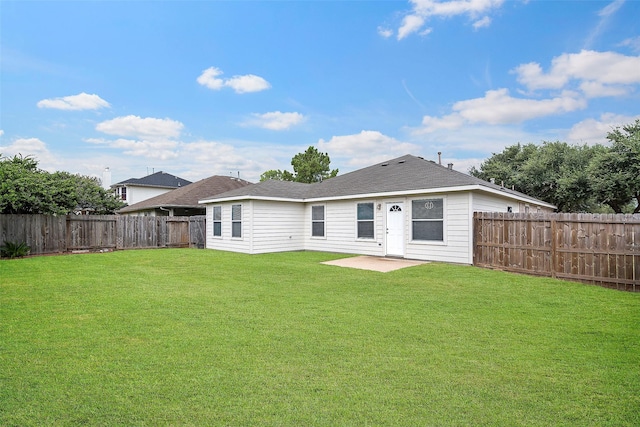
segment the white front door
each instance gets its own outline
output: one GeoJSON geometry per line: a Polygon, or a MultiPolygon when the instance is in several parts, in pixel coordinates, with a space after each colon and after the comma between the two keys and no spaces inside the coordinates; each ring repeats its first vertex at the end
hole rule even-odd
{"type": "Polygon", "coordinates": [[[387,203],[386,206],[387,215],[386,220],[386,254],[394,256],[404,256],[404,210],[403,203],[387,203]]]}

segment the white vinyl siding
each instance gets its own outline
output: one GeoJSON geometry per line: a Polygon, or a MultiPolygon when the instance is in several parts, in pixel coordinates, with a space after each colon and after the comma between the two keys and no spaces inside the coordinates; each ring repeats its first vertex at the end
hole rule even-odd
{"type": "Polygon", "coordinates": [[[437,195],[431,195],[411,198],[410,200],[444,198],[444,210],[443,214],[444,220],[444,241],[410,241],[407,245],[406,258],[414,259],[469,264],[469,242],[472,238],[469,217],[469,192],[464,192],[437,195]]]}
{"type": "Polygon", "coordinates": [[[304,244],[305,236],[311,236],[305,233],[304,218],[307,213],[303,203],[260,201],[252,201],[252,228],[245,227],[245,239],[251,234],[251,254],[263,253],[305,250],[304,244]]]}
{"type": "MultiPolygon", "coordinates": [[[[306,207],[307,211],[305,217],[308,218],[306,225],[305,235],[309,236],[304,242],[306,250],[336,252],[380,256],[384,255],[381,238],[373,239],[357,239],[356,217],[357,201],[352,200],[326,202],[325,207],[325,239],[311,238],[311,204],[306,207]]],[[[384,210],[377,210],[376,205],[381,201],[374,201],[374,236],[382,236],[383,218],[384,210]]]]}

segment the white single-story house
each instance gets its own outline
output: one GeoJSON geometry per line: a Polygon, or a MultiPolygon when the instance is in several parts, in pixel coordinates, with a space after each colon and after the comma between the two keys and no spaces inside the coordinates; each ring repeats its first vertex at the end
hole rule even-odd
{"type": "Polygon", "coordinates": [[[429,160],[410,155],[406,155],[313,184],[269,180],[223,193],[201,200],[206,206],[206,248],[254,254],[273,252],[306,250],[334,252],[469,264],[473,264],[473,215],[474,211],[515,212],[553,211],[555,206],[526,195],[454,170],[429,160]]]}

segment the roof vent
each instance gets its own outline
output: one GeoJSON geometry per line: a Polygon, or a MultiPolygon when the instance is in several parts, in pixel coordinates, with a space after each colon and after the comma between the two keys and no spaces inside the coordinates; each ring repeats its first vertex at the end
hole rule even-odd
{"type": "Polygon", "coordinates": [[[448,163],[447,167],[448,167],[449,170],[453,170],[453,163],[448,163]]]}
{"type": "Polygon", "coordinates": [[[381,166],[387,166],[390,164],[388,163],[382,163],[381,166]]]}
{"type": "Polygon", "coordinates": [[[405,163],[405,160],[401,160],[397,162],[400,164],[405,163]]]}

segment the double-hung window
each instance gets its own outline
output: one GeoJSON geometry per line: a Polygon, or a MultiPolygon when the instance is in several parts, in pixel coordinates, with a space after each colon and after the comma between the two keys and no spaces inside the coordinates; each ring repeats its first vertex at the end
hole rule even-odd
{"type": "Polygon", "coordinates": [[[374,204],[370,202],[371,203],[357,203],[357,239],[374,239],[374,204]]]}
{"type": "Polygon", "coordinates": [[[443,199],[423,199],[412,201],[412,239],[416,241],[444,241],[444,224],[443,215],[444,207],[443,199]]]}
{"type": "Polygon", "coordinates": [[[213,206],[212,225],[213,223],[213,236],[216,237],[221,237],[222,235],[222,207],[220,206],[213,206]]]}
{"type": "Polygon", "coordinates": [[[317,205],[312,207],[312,237],[325,237],[325,205],[317,205]]]}
{"type": "Polygon", "coordinates": [[[231,223],[232,229],[232,238],[242,238],[242,204],[233,204],[232,207],[232,219],[231,223]]]}

